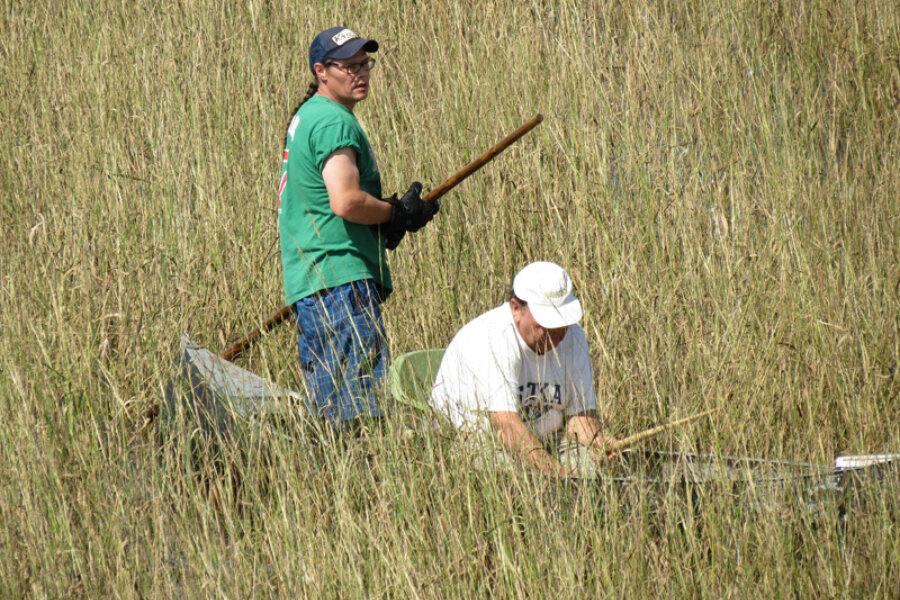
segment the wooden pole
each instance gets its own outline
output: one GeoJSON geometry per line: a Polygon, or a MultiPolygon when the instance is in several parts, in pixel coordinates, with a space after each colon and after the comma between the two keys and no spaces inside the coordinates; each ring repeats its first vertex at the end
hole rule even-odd
{"type": "Polygon", "coordinates": [[[643,440],[657,435],[667,430],[695,421],[712,414],[719,409],[713,409],[690,416],[668,423],[654,427],[608,444],[604,449],[605,454],[611,454],[620,450],[630,447],[643,440]]]}
{"type": "Polygon", "coordinates": [[[276,313],[270,316],[261,326],[254,329],[223,352],[220,356],[226,360],[231,361],[241,353],[257,338],[263,333],[272,329],[288,318],[291,314],[292,310],[290,306],[285,306],[276,313]]]}
{"type": "Polygon", "coordinates": [[[510,134],[481,156],[467,165],[449,178],[436,188],[432,190],[422,199],[426,202],[432,202],[443,196],[473,173],[478,170],[511,145],[543,121],[542,114],[538,114],[510,134]]]}

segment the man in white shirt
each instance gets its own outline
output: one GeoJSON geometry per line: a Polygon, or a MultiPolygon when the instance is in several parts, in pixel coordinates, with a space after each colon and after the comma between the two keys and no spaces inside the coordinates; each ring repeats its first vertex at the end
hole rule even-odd
{"type": "Polygon", "coordinates": [[[542,473],[569,476],[585,475],[585,460],[591,454],[576,446],[602,448],[612,440],[601,432],[593,387],[593,372],[585,333],[578,324],[583,314],[580,303],[573,294],[571,278],[560,266],[546,261],[528,264],[515,276],[508,301],[470,321],[456,335],[446,349],[432,391],[432,406],[446,414],[455,425],[462,430],[490,432],[504,449],[528,466],[542,473]]]}

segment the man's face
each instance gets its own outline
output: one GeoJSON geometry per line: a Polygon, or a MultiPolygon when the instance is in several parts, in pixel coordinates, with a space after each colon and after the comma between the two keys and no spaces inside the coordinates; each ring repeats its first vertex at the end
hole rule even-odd
{"type": "Polygon", "coordinates": [[[520,304],[516,299],[511,299],[510,304],[515,324],[519,333],[525,342],[536,354],[541,355],[556,347],[565,337],[568,327],[548,329],[541,326],[534,318],[528,306],[520,304]]]}
{"type": "Polygon", "coordinates": [[[330,98],[352,109],[355,104],[367,97],[369,90],[370,70],[367,62],[369,58],[365,51],[361,50],[352,57],[345,59],[329,59],[324,63],[316,63],[314,66],[317,76],[321,83],[319,88],[330,98]],[[360,68],[355,74],[350,71],[360,68]]]}

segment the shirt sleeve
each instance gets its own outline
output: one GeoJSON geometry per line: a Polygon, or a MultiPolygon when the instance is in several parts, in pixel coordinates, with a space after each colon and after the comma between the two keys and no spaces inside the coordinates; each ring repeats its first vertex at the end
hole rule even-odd
{"type": "Polygon", "coordinates": [[[336,151],[346,148],[354,148],[358,158],[363,151],[363,146],[359,136],[359,130],[340,120],[330,120],[316,127],[316,135],[312,136],[313,146],[311,150],[318,171],[321,172],[325,161],[336,151]]]}

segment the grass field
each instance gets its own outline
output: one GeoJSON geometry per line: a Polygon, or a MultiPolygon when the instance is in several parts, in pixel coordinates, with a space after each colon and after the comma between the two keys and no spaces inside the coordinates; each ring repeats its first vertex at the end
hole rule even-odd
{"type": "MultiPolygon", "coordinates": [[[[254,431],[222,448],[241,485],[226,474],[210,490],[186,460],[193,427],[184,417],[150,425],[145,415],[162,401],[183,331],[219,351],[283,305],[275,204],[285,125],[308,84],[307,48],[316,31],[341,23],[381,42],[370,97],[355,109],[375,149],[387,192],[404,190],[415,179],[432,188],[536,113],[546,118],[538,128],[445,198],[438,218],[389,257],[397,289],[384,308],[392,353],[444,345],[465,321],[500,303],[512,274],[531,260],[553,260],[567,267],[582,299],[604,421],[611,434],[623,435],[701,410],[719,408],[715,417],[662,436],[652,444],[669,449],[830,463],[836,453],[900,452],[900,9],[890,1],[575,2],[570,0],[223,2],[8,1],[0,17],[0,185],[4,247],[0,257],[0,554],[0,597],[640,597],[895,597],[900,585],[899,495],[894,483],[871,489],[843,520],[831,509],[810,515],[792,505],[710,495],[702,512],[673,492],[654,502],[647,490],[571,488],[521,475],[510,478],[478,471],[439,432],[409,438],[394,434],[346,447],[319,439],[313,424],[290,422],[292,440],[254,431]]],[[[257,343],[239,364],[288,387],[300,387],[294,331],[284,325],[257,343]]]]}

